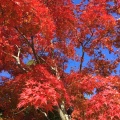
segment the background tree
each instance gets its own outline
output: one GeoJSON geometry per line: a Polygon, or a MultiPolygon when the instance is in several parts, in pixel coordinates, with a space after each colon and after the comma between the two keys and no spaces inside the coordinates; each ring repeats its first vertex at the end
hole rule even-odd
{"type": "Polygon", "coordinates": [[[2,119],[7,120],[36,120],[40,119],[45,120],[101,120],[119,120],[120,116],[120,78],[119,74],[120,52],[119,28],[120,23],[119,16],[119,10],[120,2],[117,0],[92,0],[88,1],[82,0],[79,4],[75,5],[69,0],[11,0],[13,1],[5,0],[0,0],[0,71],[6,71],[10,74],[11,78],[1,77],[0,94],[0,115],[2,119]],[[69,65],[70,60],[77,62],[78,64],[77,68],[72,70],[68,73],[65,72],[69,65]],[[108,57],[108,55],[112,56],[113,58],[108,57]],[[104,54],[107,50],[108,54],[104,54]],[[90,99],[87,95],[91,95],[90,99]],[[29,61],[25,59],[30,58],[29,61]]]}

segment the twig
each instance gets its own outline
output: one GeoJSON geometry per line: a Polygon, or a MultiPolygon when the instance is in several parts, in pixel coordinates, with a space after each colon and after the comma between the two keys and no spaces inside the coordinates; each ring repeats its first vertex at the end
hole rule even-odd
{"type": "Polygon", "coordinates": [[[24,111],[26,108],[27,107],[23,108],[23,109],[19,111],[14,113],[15,115],[20,113],[24,111]]]}
{"type": "Polygon", "coordinates": [[[49,116],[45,113],[47,112],[45,112],[40,109],[39,110],[43,115],[44,113],[44,116],[48,119],[46,120],[51,120],[47,117],[49,116]]]}

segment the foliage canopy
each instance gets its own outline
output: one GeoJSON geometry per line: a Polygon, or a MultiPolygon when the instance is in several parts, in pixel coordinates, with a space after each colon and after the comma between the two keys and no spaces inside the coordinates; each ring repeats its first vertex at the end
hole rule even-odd
{"type": "Polygon", "coordinates": [[[83,0],[78,4],[74,4],[69,0],[0,0],[0,71],[6,71],[12,76],[9,78],[1,77],[0,92],[0,115],[3,120],[37,120],[39,119],[46,120],[120,120],[120,75],[119,71],[120,55],[120,19],[116,17],[120,14],[120,0],[88,0],[90,1],[83,0]],[[68,73],[64,72],[69,66],[69,59],[79,63],[78,69],[73,69],[68,73]],[[104,51],[108,51],[113,58],[107,57],[108,54],[105,54],[104,51]],[[31,58],[26,64],[26,61],[30,56],[31,58]],[[84,63],[89,58],[88,63],[84,63]],[[90,94],[91,98],[87,98],[90,94]]]}

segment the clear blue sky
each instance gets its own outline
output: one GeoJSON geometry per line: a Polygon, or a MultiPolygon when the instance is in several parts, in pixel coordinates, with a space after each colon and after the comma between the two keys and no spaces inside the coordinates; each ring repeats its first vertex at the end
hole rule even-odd
{"type": "Polygon", "coordinates": [[[82,1],[80,0],[71,0],[74,2],[72,3],[78,4],[82,1]]]}

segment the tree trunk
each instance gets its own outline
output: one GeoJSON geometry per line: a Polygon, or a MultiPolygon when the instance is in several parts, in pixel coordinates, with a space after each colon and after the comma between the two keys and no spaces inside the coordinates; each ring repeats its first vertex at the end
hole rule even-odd
{"type": "Polygon", "coordinates": [[[58,107],[58,112],[60,116],[61,120],[70,120],[68,115],[65,113],[59,108],[58,107]]]}

